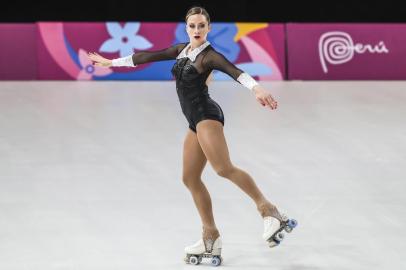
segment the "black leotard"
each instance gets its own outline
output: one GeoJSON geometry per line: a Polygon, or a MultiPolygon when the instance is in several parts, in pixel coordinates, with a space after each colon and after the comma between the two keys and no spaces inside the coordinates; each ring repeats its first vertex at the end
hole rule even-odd
{"type": "Polygon", "coordinates": [[[236,80],[243,71],[239,69],[218,52],[210,45],[209,45],[199,52],[199,47],[193,50],[198,50],[198,54],[193,61],[189,57],[192,53],[187,56],[181,58],[177,57],[188,44],[182,43],[160,51],[152,52],[136,52],[132,57],[134,65],[155,61],[172,60],[178,58],[171,71],[176,79],[176,88],[182,110],[189,124],[189,128],[196,133],[196,124],[205,119],[210,119],[220,121],[224,126],[224,116],[221,108],[214,100],[210,98],[206,81],[208,77],[213,70],[218,70],[224,72],[236,80]]]}

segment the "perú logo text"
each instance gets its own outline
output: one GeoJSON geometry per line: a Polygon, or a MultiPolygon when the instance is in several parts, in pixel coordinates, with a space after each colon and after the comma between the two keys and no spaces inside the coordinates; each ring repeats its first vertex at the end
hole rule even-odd
{"type": "Polygon", "coordinates": [[[319,43],[319,54],[321,63],[324,73],[328,73],[327,63],[333,65],[337,65],[345,63],[351,61],[356,53],[363,54],[367,52],[381,54],[385,53],[389,53],[389,51],[386,47],[384,41],[380,41],[377,45],[365,44],[358,43],[354,44],[352,37],[347,33],[338,31],[324,33],[320,38],[319,43]]]}

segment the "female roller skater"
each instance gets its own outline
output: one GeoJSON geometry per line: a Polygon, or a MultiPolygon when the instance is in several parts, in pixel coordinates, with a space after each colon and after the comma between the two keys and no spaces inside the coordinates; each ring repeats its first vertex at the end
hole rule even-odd
{"type": "Polygon", "coordinates": [[[163,50],[152,52],[147,51],[135,53],[129,56],[111,60],[105,58],[96,53],[89,53],[89,57],[96,66],[110,67],[121,66],[133,67],[148,62],[176,59],[172,72],[176,79],[176,88],[182,110],[189,124],[189,129],[184,140],[183,159],[183,182],[190,191],[200,216],[203,227],[202,238],[195,244],[185,248],[187,263],[199,264],[204,256],[212,259],[212,265],[219,265],[221,261],[221,254],[222,242],[213,217],[211,198],[201,178],[202,172],[208,160],[218,175],[230,180],[251,197],[264,221],[264,230],[263,237],[271,247],[278,244],[282,239],[281,230],[291,231],[296,222],[280,214],[275,206],[267,200],[258,188],[251,176],[233,164],[230,159],[227,144],[223,133],[224,117],[221,107],[208,95],[208,79],[213,70],[221,70],[243,85],[254,92],[256,99],[262,106],[266,106],[273,110],[277,109],[277,103],[270,93],[261,86],[249,75],[235,66],[222,55],[214,49],[206,39],[211,28],[209,15],[205,9],[200,7],[193,7],[186,13],[186,30],[191,42],[175,45],[163,50]]]}

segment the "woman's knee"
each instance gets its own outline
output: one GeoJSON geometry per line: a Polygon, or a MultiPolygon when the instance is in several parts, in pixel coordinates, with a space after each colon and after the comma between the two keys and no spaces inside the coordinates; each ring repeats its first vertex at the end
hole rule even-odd
{"type": "Polygon", "coordinates": [[[182,180],[185,186],[189,189],[193,189],[201,184],[201,180],[200,177],[198,177],[190,175],[183,175],[182,178],[182,180]]]}
{"type": "Polygon", "coordinates": [[[215,169],[217,174],[222,177],[229,179],[235,171],[236,169],[233,165],[229,164],[230,165],[225,165],[218,167],[215,169]]]}

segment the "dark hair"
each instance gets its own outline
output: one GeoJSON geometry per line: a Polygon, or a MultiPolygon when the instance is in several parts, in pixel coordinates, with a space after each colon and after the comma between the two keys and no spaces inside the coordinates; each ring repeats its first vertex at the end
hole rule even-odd
{"type": "Polygon", "coordinates": [[[208,22],[209,25],[210,23],[210,17],[208,13],[205,8],[197,6],[196,6],[189,9],[186,15],[185,20],[187,23],[188,18],[193,15],[197,14],[201,14],[205,16],[208,22]]]}

